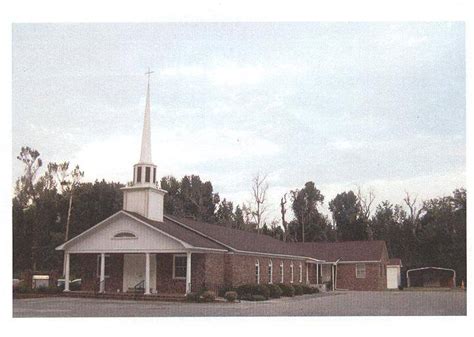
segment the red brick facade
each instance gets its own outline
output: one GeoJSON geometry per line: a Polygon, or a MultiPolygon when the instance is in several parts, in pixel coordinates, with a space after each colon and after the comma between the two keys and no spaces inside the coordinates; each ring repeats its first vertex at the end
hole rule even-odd
{"type": "MultiPolygon", "coordinates": [[[[191,276],[192,291],[198,291],[205,288],[216,291],[221,288],[256,282],[256,262],[259,262],[259,284],[270,284],[269,265],[272,261],[272,283],[281,283],[280,266],[283,262],[283,283],[290,284],[306,284],[308,279],[310,285],[318,283],[316,277],[316,264],[307,264],[304,260],[292,259],[272,258],[264,256],[229,254],[192,253],[191,276]],[[291,280],[291,265],[293,265],[293,280],[291,280]],[[300,277],[300,264],[301,266],[301,280],[300,277]]],[[[386,288],[386,260],[381,263],[365,263],[365,278],[356,278],[356,263],[338,263],[337,268],[337,281],[336,285],[338,289],[359,290],[382,290],[386,288]]],[[[156,288],[158,293],[185,293],[186,288],[185,279],[179,279],[173,278],[173,254],[156,254],[156,288]]],[[[98,274],[98,263],[97,254],[71,255],[71,267],[72,275],[82,278],[82,290],[93,290],[97,288],[98,274]]],[[[106,292],[112,292],[121,291],[123,282],[123,254],[109,254],[106,259],[106,292]]],[[[319,283],[332,283],[331,264],[321,265],[319,283]]]]}
{"type": "Polygon", "coordinates": [[[365,265],[365,277],[356,278],[356,263],[350,263],[344,264],[342,263],[337,265],[337,280],[336,285],[337,289],[358,290],[382,290],[386,289],[386,263],[362,263],[359,265],[365,265]]]}

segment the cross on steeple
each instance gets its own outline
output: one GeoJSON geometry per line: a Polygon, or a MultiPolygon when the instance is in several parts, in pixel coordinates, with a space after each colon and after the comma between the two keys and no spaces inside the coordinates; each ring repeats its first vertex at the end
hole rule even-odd
{"type": "Polygon", "coordinates": [[[148,75],[148,83],[150,79],[150,75],[153,73],[155,72],[153,71],[151,71],[149,67],[148,70],[145,74],[146,75],[148,75]]]}

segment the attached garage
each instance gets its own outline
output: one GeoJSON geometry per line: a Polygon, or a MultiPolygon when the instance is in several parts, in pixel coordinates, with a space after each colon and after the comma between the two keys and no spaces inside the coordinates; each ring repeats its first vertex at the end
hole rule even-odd
{"type": "Polygon", "coordinates": [[[402,264],[400,259],[390,259],[387,265],[387,289],[397,289],[401,284],[401,270],[402,264]]]}

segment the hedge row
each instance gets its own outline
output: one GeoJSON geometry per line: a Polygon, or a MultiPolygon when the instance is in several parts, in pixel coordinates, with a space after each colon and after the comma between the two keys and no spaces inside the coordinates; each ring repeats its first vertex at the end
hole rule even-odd
{"type": "Polygon", "coordinates": [[[235,288],[227,287],[219,290],[219,296],[223,297],[231,301],[235,300],[233,293],[236,293],[238,299],[242,300],[257,301],[267,300],[270,298],[280,298],[281,296],[292,297],[296,295],[311,294],[318,293],[319,289],[304,285],[299,285],[283,284],[244,284],[235,288]]]}

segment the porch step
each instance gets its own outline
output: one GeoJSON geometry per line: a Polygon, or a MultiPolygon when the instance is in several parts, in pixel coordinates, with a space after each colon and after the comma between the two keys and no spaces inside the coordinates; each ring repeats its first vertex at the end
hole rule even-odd
{"type": "Polygon", "coordinates": [[[145,295],[142,293],[106,293],[84,292],[78,292],[72,291],[62,293],[62,296],[68,297],[81,298],[91,298],[106,299],[129,300],[159,301],[176,302],[187,300],[184,294],[155,294],[145,295]]]}

